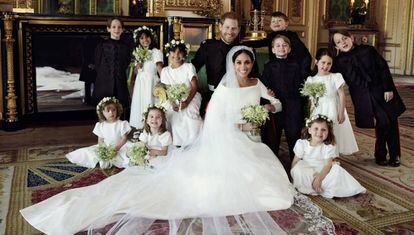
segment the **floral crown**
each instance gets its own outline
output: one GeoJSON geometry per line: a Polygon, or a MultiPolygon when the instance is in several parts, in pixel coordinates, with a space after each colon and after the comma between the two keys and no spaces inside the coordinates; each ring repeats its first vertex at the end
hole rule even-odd
{"type": "Polygon", "coordinates": [[[143,26],[138,28],[133,31],[133,37],[135,42],[136,42],[140,39],[138,39],[138,34],[141,32],[139,31],[145,30],[150,32],[154,40],[157,41],[157,35],[154,31],[154,30],[146,26],[143,26]]]}
{"type": "Polygon", "coordinates": [[[143,116],[143,120],[141,121],[145,122],[145,118],[146,118],[150,110],[155,108],[161,110],[165,114],[167,111],[164,107],[158,104],[152,104],[148,105],[148,106],[146,110],[142,115],[143,116]]]}
{"type": "Polygon", "coordinates": [[[114,97],[104,97],[98,104],[96,107],[97,112],[99,112],[103,110],[106,104],[107,103],[109,102],[117,104],[119,103],[119,100],[114,97]]]}
{"type": "Polygon", "coordinates": [[[175,39],[171,40],[168,44],[167,42],[164,46],[165,51],[167,52],[166,55],[167,56],[169,56],[170,49],[173,48],[174,48],[180,45],[184,45],[185,47],[186,52],[187,56],[190,50],[190,45],[185,43],[185,41],[183,40],[176,40],[175,39]]]}
{"type": "Polygon", "coordinates": [[[310,128],[310,127],[313,122],[314,121],[318,119],[322,119],[326,121],[329,126],[332,126],[333,125],[333,121],[328,117],[326,115],[320,114],[316,114],[318,115],[315,115],[311,117],[306,119],[306,127],[310,128]]]}

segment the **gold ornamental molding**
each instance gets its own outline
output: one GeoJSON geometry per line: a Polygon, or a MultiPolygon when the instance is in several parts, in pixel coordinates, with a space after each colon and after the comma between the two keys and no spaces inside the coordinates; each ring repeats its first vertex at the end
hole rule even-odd
{"type": "Polygon", "coordinates": [[[15,0],[15,6],[12,10],[17,13],[34,13],[34,9],[32,5],[32,0],[15,0]]]}
{"type": "Polygon", "coordinates": [[[223,11],[223,4],[221,0],[148,0],[148,11],[147,16],[166,16],[166,11],[187,11],[192,12],[201,16],[210,17],[215,17],[220,16],[223,11]]]}
{"type": "Polygon", "coordinates": [[[7,13],[4,17],[4,23],[5,39],[4,39],[6,46],[6,50],[7,72],[7,84],[6,89],[7,89],[5,98],[7,102],[6,107],[6,119],[5,117],[6,122],[14,122],[18,121],[17,104],[17,98],[15,90],[14,66],[13,53],[13,45],[15,40],[13,38],[13,24],[14,16],[7,13]]]}

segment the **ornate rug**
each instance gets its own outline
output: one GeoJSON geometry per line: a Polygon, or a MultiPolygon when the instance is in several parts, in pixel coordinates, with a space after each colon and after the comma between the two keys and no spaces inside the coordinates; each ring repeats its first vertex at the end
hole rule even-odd
{"type": "MultiPolygon", "coordinates": [[[[340,157],[341,165],[346,169],[367,189],[367,193],[348,198],[325,199],[316,195],[310,199],[323,210],[323,214],[332,220],[337,234],[414,234],[414,170],[414,102],[413,85],[405,85],[399,90],[408,110],[400,117],[401,155],[402,166],[398,168],[393,168],[377,166],[374,162],[373,152],[375,135],[373,129],[365,129],[353,128],[361,151],[353,155],[340,157]]],[[[20,209],[45,199],[67,189],[94,184],[109,176],[118,172],[117,170],[88,169],[74,165],[65,160],[64,155],[68,152],[80,147],[95,143],[85,143],[81,145],[69,145],[43,146],[0,151],[0,234],[41,234],[24,221],[19,213],[20,209]]],[[[317,231],[310,231],[313,225],[306,219],[311,215],[303,208],[294,206],[287,210],[270,212],[271,216],[284,228],[291,234],[302,234],[317,233],[317,231]]],[[[154,226],[159,234],[164,234],[169,230],[165,222],[159,220],[154,226]]],[[[352,122],[354,121],[353,108],[349,99],[347,111],[352,122]]],[[[281,151],[286,152],[288,147],[282,144],[281,151]]],[[[234,231],[238,235],[236,227],[234,231]]]]}
{"type": "MultiPolygon", "coordinates": [[[[16,167],[13,184],[9,186],[9,192],[12,192],[10,199],[10,206],[5,223],[4,234],[41,234],[22,219],[19,213],[20,209],[41,201],[61,192],[69,189],[91,185],[121,171],[115,168],[104,170],[97,168],[93,169],[89,169],[75,165],[67,161],[64,157],[66,153],[80,147],[80,146],[50,146],[27,148],[22,148],[18,150],[18,156],[13,163],[16,167]]],[[[285,230],[292,234],[319,234],[329,230],[333,234],[334,227],[331,221],[322,215],[322,210],[313,203],[308,197],[301,195],[297,195],[294,206],[286,210],[275,211],[269,212],[270,216],[285,230]]],[[[156,231],[156,234],[168,234],[168,222],[164,221],[158,221],[153,226],[152,230],[156,231]]],[[[240,228],[234,226],[232,229],[235,234],[240,234],[240,228]]],[[[4,154],[10,155],[12,153],[9,152],[4,154]]],[[[100,232],[105,233],[105,228],[100,232]]]]}

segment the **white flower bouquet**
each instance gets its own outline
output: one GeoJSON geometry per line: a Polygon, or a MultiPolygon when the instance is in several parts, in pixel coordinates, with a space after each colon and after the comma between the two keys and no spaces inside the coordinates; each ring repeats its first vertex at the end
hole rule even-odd
{"type": "Polygon", "coordinates": [[[178,103],[185,100],[188,96],[190,92],[190,88],[183,83],[177,83],[179,84],[175,84],[168,86],[166,91],[167,97],[171,102],[178,103]]]}
{"type": "Polygon", "coordinates": [[[106,162],[111,162],[116,158],[117,152],[113,146],[109,146],[105,144],[99,144],[95,151],[95,152],[100,160],[106,162]]]}
{"type": "Polygon", "coordinates": [[[308,97],[311,103],[310,110],[310,114],[308,115],[311,115],[313,111],[318,105],[319,98],[325,95],[326,93],[326,88],[324,83],[318,82],[308,82],[308,81],[304,83],[303,88],[301,88],[300,93],[304,96],[308,97]]]}
{"type": "MultiPolygon", "coordinates": [[[[249,123],[260,126],[264,124],[267,119],[269,119],[269,117],[268,110],[263,106],[256,104],[252,105],[247,105],[241,108],[242,120],[244,120],[248,123],[249,123]]],[[[256,136],[260,134],[259,129],[253,129],[250,133],[255,136],[256,136]]]]}
{"type": "Polygon", "coordinates": [[[138,142],[134,143],[132,147],[131,147],[127,150],[127,154],[130,159],[130,165],[135,166],[145,166],[143,167],[149,166],[149,160],[150,156],[148,154],[148,149],[146,145],[142,142],[138,142]]]}
{"type": "Polygon", "coordinates": [[[147,61],[152,59],[152,51],[149,50],[149,49],[139,46],[135,48],[132,54],[133,56],[133,61],[135,65],[140,64],[142,64],[147,61]]]}

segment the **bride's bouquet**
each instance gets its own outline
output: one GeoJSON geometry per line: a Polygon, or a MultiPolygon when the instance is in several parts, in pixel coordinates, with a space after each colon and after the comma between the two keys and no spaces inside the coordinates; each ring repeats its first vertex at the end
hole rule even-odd
{"type": "Polygon", "coordinates": [[[111,164],[114,159],[116,158],[117,152],[113,146],[109,146],[105,144],[99,144],[95,151],[95,152],[100,160],[107,163],[111,164]]]}
{"type": "Polygon", "coordinates": [[[168,86],[167,85],[166,95],[167,93],[167,98],[172,102],[178,104],[185,100],[188,96],[190,92],[190,88],[186,85],[183,83],[178,83],[168,86]]]}
{"type": "Polygon", "coordinates": [[[310,116],[311,115],[313,111],[318,105],[319,98],[325,95],[326,93],[326,88],[324,83],[318,82],[307,82],[309,81],[305,82],[303,88],[301,88],[300,93],[304,96],[308,97],[311,102],[310,112],[310,116]]]}
{"type": "Polygon", "coordinates": [[[135,48],[132,54],[133,56],[133,61],[135,65],[140,64],[142,64],[147,61],[152,59],[152,51],[149,50],[149,49],[139,46],[135,48]]]}
{"type": "Polygon", "coordinates": [[[127,150],[127,154],[130,159],[130,165],[135,166],[141,166],[145,167],[149,166],[149,160],[150,156],[148,154],[148,149],[146,145],[142,142],[138,142],[134,143],[132,147],[131,147],[127,150]]]}
{"type": "MultiPolygon", "coordinates": [[[[269,117],[268,110],[263,106],[256,104],[252,105],[247,105],[241,108],[242,120],[244,120],[248,123],[259,126],[263,125],[268,118],[269,120],[269,117]]],[[[256,128],[249,132],[254,136],[257,136],[261,134],[259,128],[256,128]]]]}

